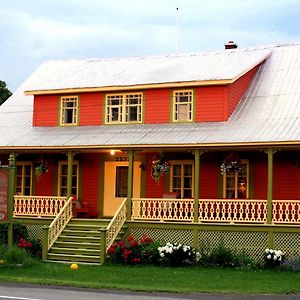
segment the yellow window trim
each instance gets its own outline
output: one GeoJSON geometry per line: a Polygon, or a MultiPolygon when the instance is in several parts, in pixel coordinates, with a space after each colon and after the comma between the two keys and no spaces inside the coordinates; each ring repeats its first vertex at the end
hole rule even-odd
{"type": "MultiPolygon", "coordinates": [[[[79,107],[79,96],[77,95],[64,95],[66,96],[62,96],[59,98],[60,104],[59,122],[60,127],[61,126],[73,126],[78,125],[79,107]],[[69,99],[72,98],[76,99],[76,106],[72,108],[73,113],[73,115],[75,110],[75,114],[76,122],[68,123],[64,123],[63,120],[63,112],[64,110],[63,103],[65,99],[69,99]]],[[[72,117],[72,122],[74,119],[74,114],[72,117]]]]}
{"type": "MultiPolygon", "coordinates": [[[[59,161],[58,164],[58,177],[57,194],[59,196],[61,196],[61,186],[62,166],[64,165],[68,166],[68,161],[59,161]]],[[[76,183],[77,197],[78,199],[79,180],[79,162],[77,161],[73,161],[73,166],[76,165],[77,167],[77,175],[76,173],[77,178],[76,183]]],[[[73,189],[73,186],[72,187],[73,189]]]]}
{"type": "Polygon", "coordinates": [[[108,125],[121,124],[139,124],[143,123],[144,115],[144,96],[143,92],[137,91],[136,92],[120,93],[109,93],[105,95],[105,110],[104,123],[108,125]],[[140,107],[140,115],[139,113],[137,114],[142,116],[139,121],[126,121],[126,107],[128,106],[135,106],[140,107]],[[109,121],[107,120],[108,114],[108,108],[110,107],[117,107],[122,108],[122,112],[119,117],[119,120],[121,117],[121,121],[109,121]],[[139,95],[141,102],[140,104],[134,105],[127,105],[126,102],[126,96],[128,96],[129,95],[139,95]],[[122,99],[122,103],[119,105],[108,105],[108,98],[111,97],[115,97],[113,96],[118,96],[122,99]]]}
{"type": "MultiPolygon", "coordinates": [[[[24,195],[25,179],[25,175],[24,171],[25,171],[24,167],[26,166],[30,166],[30,195],[32,195],[33,176],[33,169],[32,162],[24,161],[17,161],[16,164],[16,166],[22,166],[21,183],[21,194],[24,195]]],[[[17,183],[16,181],[15,188],[17,188],[17,183]]],[[[16,177],[18,176],[16,172],[16,177]]]]}
{"type": "Polygon", "coordinates": [[[194,90],[192,89],[180,89],[176,90],[173,90],[172,93],[172,122],[177,123],[184,123],[193,122],[194,116],[194,90]],[[178,93],[191,93],[191,102],[182,102],[182,104],[186,104],[191,105],[191,117],[190,119],[182,120],[177,120],[176,117],[176,104],[181,104],[176,102],[176,94],[178,93]]]}
{"type": "MultiPolygon", "coordinates": [[[[246,164],[247,171],[246,176],[246,181],[247,179],[246,186],[246,199],[249,199],[249,160],[247,159],[241,159],[241,164],[246,164]]],[[[233,199],[238,199],[238,173],[235,173],[235,187],[234,185],[235,191],[235,198],[230,198],[233,199]]],[[[223,176],[223,198],[226,198],[226,180],[227,176],[226,172],[223,176]]]]}
{"type": "Polygon", "coordinates": [[[174,160],[170,161],[171,165],[170,170],[170,192],[174,191],[173,190],[173,166],[176,165],[181,165],[181,185],[180,191],[181,195],[180,196],[184,194],[184,180],[182,180],[184,177],[184,169],[182,166],[185,165],[191,165],[192,167],[192,185],[191,189],[192,195],[192,199],[194,196],[194,161],[192,160],[174,160]]]}

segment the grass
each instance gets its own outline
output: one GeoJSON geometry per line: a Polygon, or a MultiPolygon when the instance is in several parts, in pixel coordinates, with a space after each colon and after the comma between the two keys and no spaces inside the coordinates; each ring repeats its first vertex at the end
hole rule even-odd
{"type": "Polygon", "coordinates": [[[29,267],[16,267],[0,266],[0,281],[5,282],[21,282],[43,284],[63,285],[79,287],[115,289],[125,289],[135,291],[145,291],[152,292],[156,291],[165,292],[181,292],[188,293],[197,292],[220,293],[249,294],[283,294],[300,293],[300,273],[286,271],[272,270],[254,270],[232,269],[210,268],[194,267],[172,268],[149,266],[120,266],[107,264],[103,266],[79,265],[79,269],[76,271],[71,270],[69,264],[63,264],[38,262],[29,267]]]}

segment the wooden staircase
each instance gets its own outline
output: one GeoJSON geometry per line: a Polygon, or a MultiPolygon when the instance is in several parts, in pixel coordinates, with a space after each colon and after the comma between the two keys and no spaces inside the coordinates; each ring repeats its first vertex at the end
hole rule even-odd
{"type": "MultiPolygon", "coordinates": [[[[110,221],[109,219],[76,219],[72,218],[57,240],[49,250],[47,260],[50,261],[71,262],[100,264],[100,228],[107,227],[110,221]]],[[[116,239],[120,239],[124,236],[124,231],[121,231],[116,239]]]]}

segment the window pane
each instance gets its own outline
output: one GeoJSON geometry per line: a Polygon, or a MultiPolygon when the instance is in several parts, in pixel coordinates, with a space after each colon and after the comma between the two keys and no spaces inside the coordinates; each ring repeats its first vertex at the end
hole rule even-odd
{"type": "Polygon", "coordinates": [[[177,105],[178,109],[178,120],[188,120],[188,105],[186,104],[180,104],[182,105],[177,105]]]}
{"type": "Polygon", "coordinates": [[[173,176],[181,176],[181,165],[174,165],[172,166],[173,168],[173,176]]]}
{"type": "Polygon", "coordinates": [[[126,121],[138,121],[138,107],[134,106],[132,107],[128,107],[128,120],[126,121]]]}
{"type": "Polygon", "coordinates": [[[192,177],[185,177],[184,180],[184,188],[192,188],[192,177]]]}
{"type": "Polygon", "coordinates": [[[183,198],[192,198],[192,190],[190,189],[184,189],[184,193],[183,198]]]}
{"type": "Polygon", "coordinates": [[[184,176],[192,176],[192,165],[184,165],[184,176]]]}
{"type": "Polygon", "coordinates": [[[238,198],[244,199],[247,198],[247,191],[246,178],[240,177],[238,179],[238,198]]]}
{"type": "Polygon", "coordinates": [[[173,177],[173,183],[172,181],[173,188],[175,188],[176,190],[176,188],[180,189],[181,187],[181,178],[179,177],[173,177]]]}
{"type": "Polygon", "coordinates": [[[117,166],[116,169],[116,178],[115,193],[115,197],[127,197],[127,192],[128,174],[128,167],[126,166],[117,166]]]}

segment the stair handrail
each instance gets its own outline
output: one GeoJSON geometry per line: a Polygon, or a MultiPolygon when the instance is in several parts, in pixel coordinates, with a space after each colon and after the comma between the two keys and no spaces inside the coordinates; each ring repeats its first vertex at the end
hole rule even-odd
{"type": "Polygon", "coordinates": [[[49,250],[57,239],[68,223],[71,220],[72,216],[72,205],[73,197],[70,197],[58,214],[51,223],[48,228],[48,236],[47,245],[48,243],[47,249],[49,250]]]}
{"type": "Polygon", "coordinates": [[[114,241],[119,233],[125,222],[126,221],[127,207],[126,202],[127,204],[127,198],[125,198],[112,219],[106,229],[106,251],[107,251],[114,241]]]}

